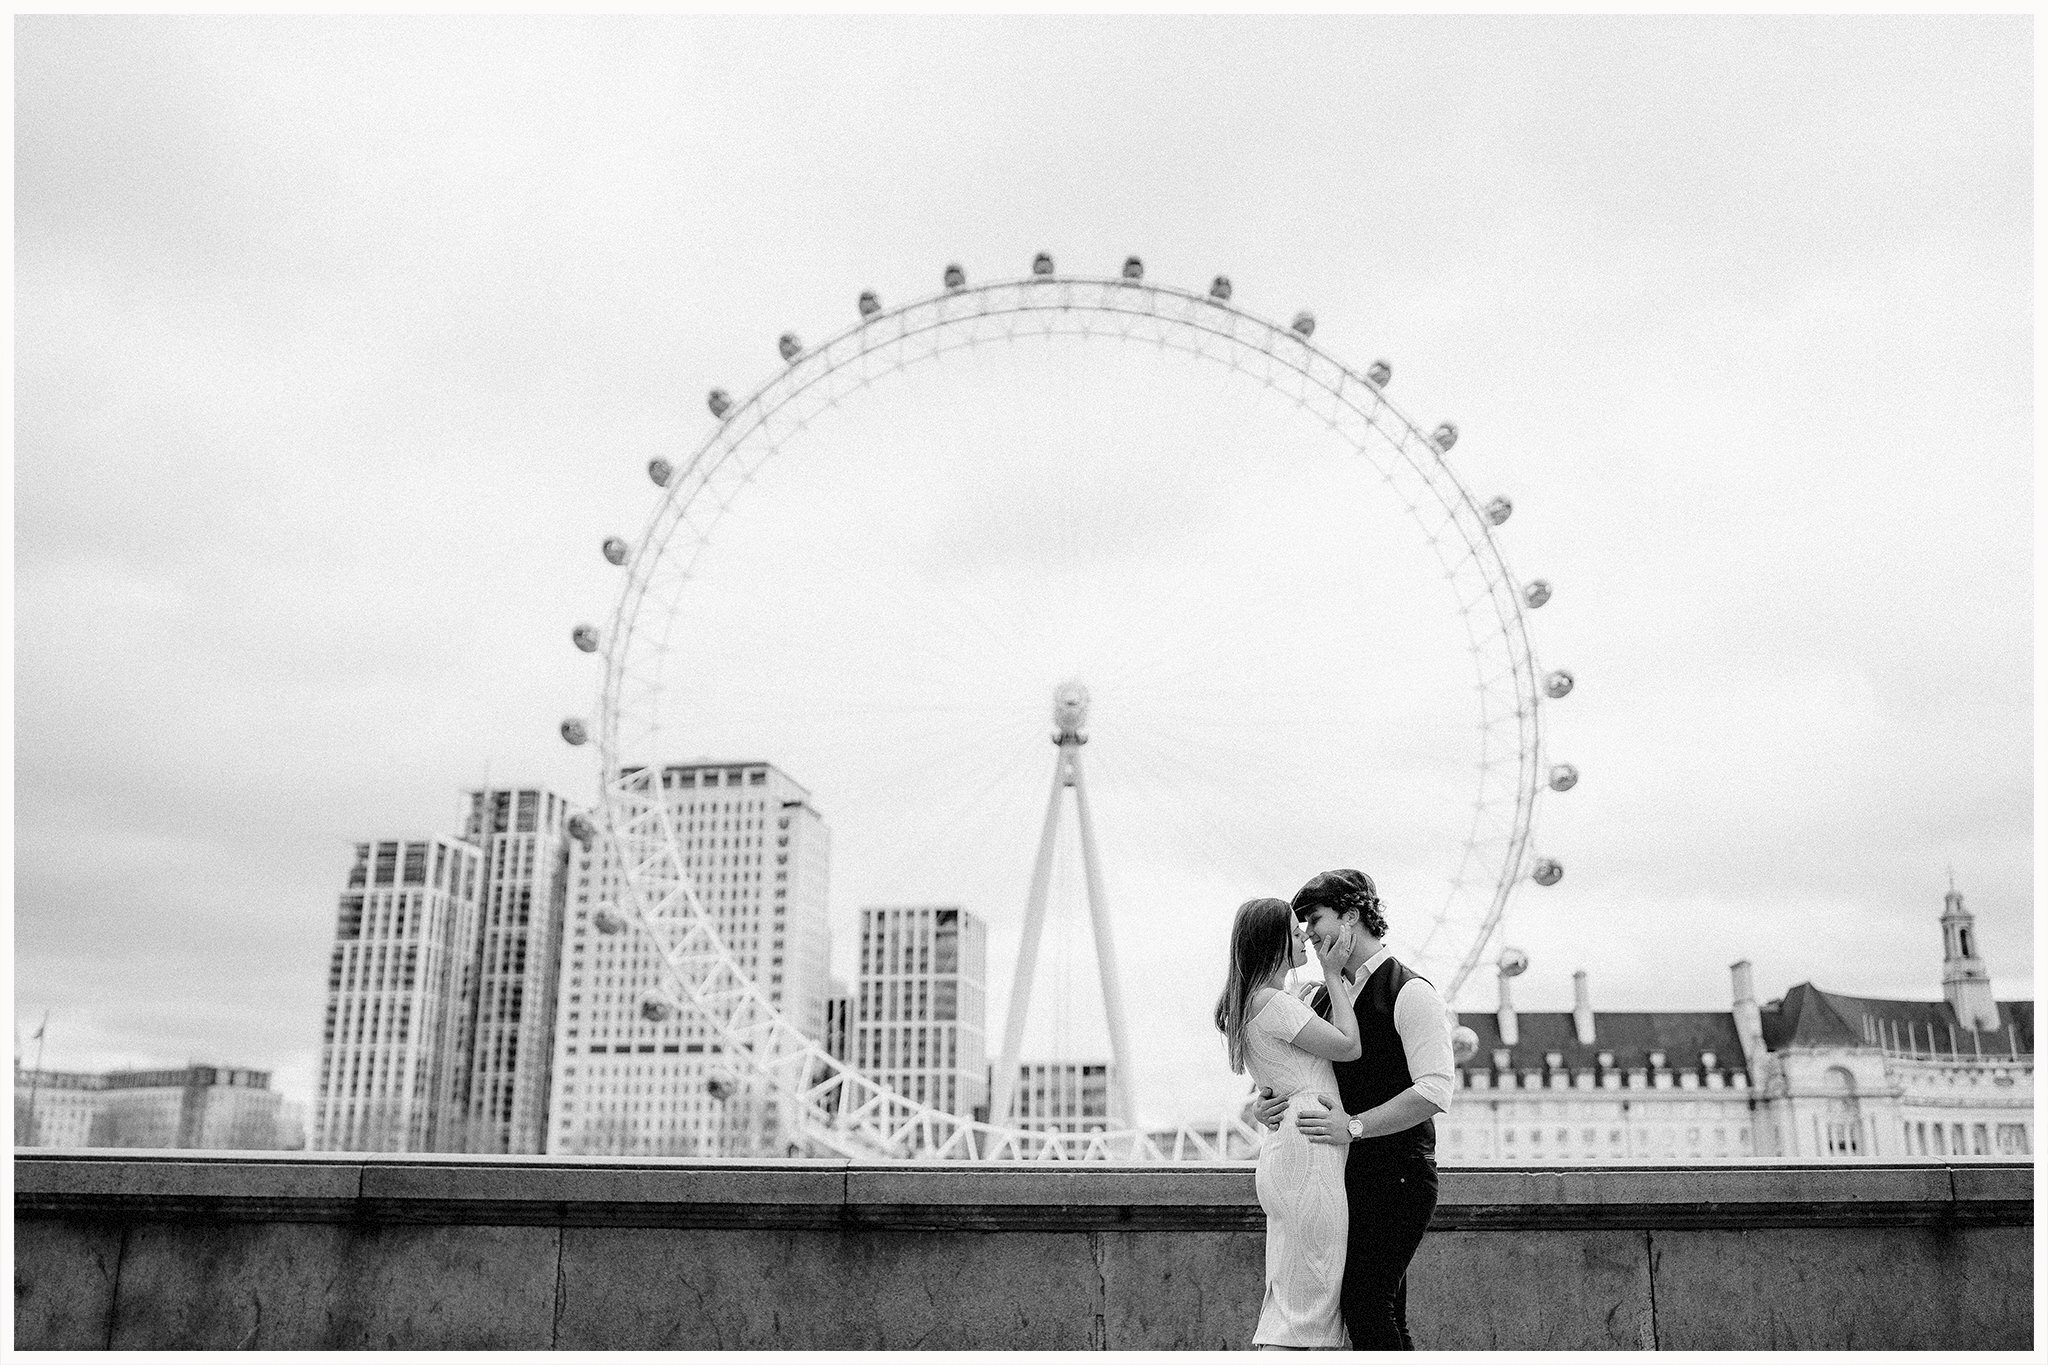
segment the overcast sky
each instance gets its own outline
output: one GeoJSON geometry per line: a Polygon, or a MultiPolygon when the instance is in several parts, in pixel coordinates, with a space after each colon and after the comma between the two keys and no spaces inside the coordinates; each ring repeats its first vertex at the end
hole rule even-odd
{"type": "MultiPolygon", "coordinates": [[[[595,547],[641,528],[656,496],[645,461],[686,456],[707,433],[706,388],[744,393],[774,374],[779,332],[820,340],[850,323],[862,288],[897,304],[934,291],[951,260],[979,281],[1023,274],[1039,249],[1074,273],[1109,274],[1135,252],[1153,279],[1198,289],[1227,272],[1246,309],[1280,321],[1313,307],[1317,341],[1358,369],[1384,355],[1405,410],[1462,427],[1452,463],[1475,493],[1515,499],[1501,542],[1517,574],[1556,586],[1532,627],[1542,666],[1573,669],[1579,690],[1544,711],[1549,757],[1579,765],[1578,790],[1544,800],[1536,845],[1568,868],[1560,885],[1516,892],[1505,937],[1532,957],[1523,1007],[1565,1009],[1580,966],[1600,1008],[1727,1008],[1729,962],[1750,957],[1766,998],[1804,979],[1849,994],[1939,996],[1939,904],[1953,864],[2001,997],[2032,997],[2032,73],[2027,19],[39,19],[16,21],[16,1023],[51,1015],[45,1064],[80,1068],[209,1060],[274,1069],[288,1093],[309,1096],[335,902],[356,840],[456,831],[463,790],[488,780],[594,797],[594,752],[562,745],[555,724],[593,709],[598,670],[567,641],[576,621],[606,624],[622,579],[595,547]]],[[[834,835],[832,917],[841,976],[862,904],[954,900],[990,921],[990,1049],[996,1048],[1050,765],[1050,688],[1078,675],[1095,691],[1090,767],[1147,1114],[1171,1118],[1235,1093],[1207,1019],[1234,905],[1346,863],[1381,874],[1399,943],[1434,913],[1473,790],[1472,682],[1444,587],[1417,532],[1353,456],[1274,395],[1178,357],[1079,341],[982,351],[895,376],[789,447],[719,530],[686,613],[666,758],[766,757],[812,788],[834,835]]],[[[1028,1054],[1102,1047],[1077,871],[1064,850],[1028,1054]]]]}

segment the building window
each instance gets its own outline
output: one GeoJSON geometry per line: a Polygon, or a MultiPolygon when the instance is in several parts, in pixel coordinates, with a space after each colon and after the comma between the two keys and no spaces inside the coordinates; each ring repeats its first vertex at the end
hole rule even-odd
{"type": "Polygon", "coordinates": [[[1853,1076],[1844,1067],[1829,1068],[1822,1081],[1829,1094],[1824,1144],[1825,1154],[1832,1156],[1853,1156],[1861,1154],[1861,1114],[1853,1076]]]}

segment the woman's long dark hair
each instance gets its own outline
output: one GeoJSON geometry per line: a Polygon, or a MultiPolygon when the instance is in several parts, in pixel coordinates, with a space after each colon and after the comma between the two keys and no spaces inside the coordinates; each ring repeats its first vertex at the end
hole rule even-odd
{"type": "Polygon", "coordinates": [[[1247,901],[1238,908],[1232,929],[1229,969],[1225,986],[1215,1008],[1214,1023],[1225,1036],[1231,1071],[1240,1074],[1245,1070],[1245,1036],[1250,998],[1255,990],[1276,970],[1292,963],[1293,912],[1288,902],[1267,896],[1247,901]]]}

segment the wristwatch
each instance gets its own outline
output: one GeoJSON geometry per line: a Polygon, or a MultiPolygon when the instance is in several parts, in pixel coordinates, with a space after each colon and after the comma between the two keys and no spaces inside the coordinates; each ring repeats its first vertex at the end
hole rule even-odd
{"type": "Polygon", "coordinates": [[[1347,1131],[1352,1140],[1362,1140],[1364,1133],[1364,1128],[1362,1117],[1352,1117],[1347,1124],[1347,1131]]]}

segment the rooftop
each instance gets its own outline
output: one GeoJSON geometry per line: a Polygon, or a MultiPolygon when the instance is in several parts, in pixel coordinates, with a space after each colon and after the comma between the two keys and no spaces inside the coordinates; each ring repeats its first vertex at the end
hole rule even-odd
{"type": "MultiPolygon", "coordinates": [[[[1594,1012],[1594,1041],[1589,1045],[1578,1043],[1571,1012],[1516,1012],[1518,1040],[1509,1051],[1514,1069],[1541,1067],[1547,1054],[1559,1053],[1567,1070],[1597,1069],[1600,1053],[1612,1054],[1611,1066],[1621,1069],[1647,1069],[1653,1052],[1664,1053],[1664,1068],[1676,1071],[1701,1069],[1703,1053],[1714,1053],[1716,1071],[1744,1071],[1744,1055],[1731,1012],[1594,1012]]],[[[1490,1064],[1494,1052],[1503,1047],[1495,1013],[1461,1012],[1458,1019],[1479,1037],[1479,1049],[1472,1065],[1482,1068],[1490,1064]]]]}
{"type": "Polygon", "coordinates": [[[1915,1001],[1868,998],[1825,991],[1809,983],[1801,983],[1761,1008],[1765,1044],[1774,1052],[1793,1047],[1885,1047],[1891,1050],[1968,1057],[1983,1054],[2031,1056],[2033,1051],[2033,1001],[1998,1001],[1999,1031],[1977,1035],[1964,1025],[1946,1000],[1915,1001]]]}

